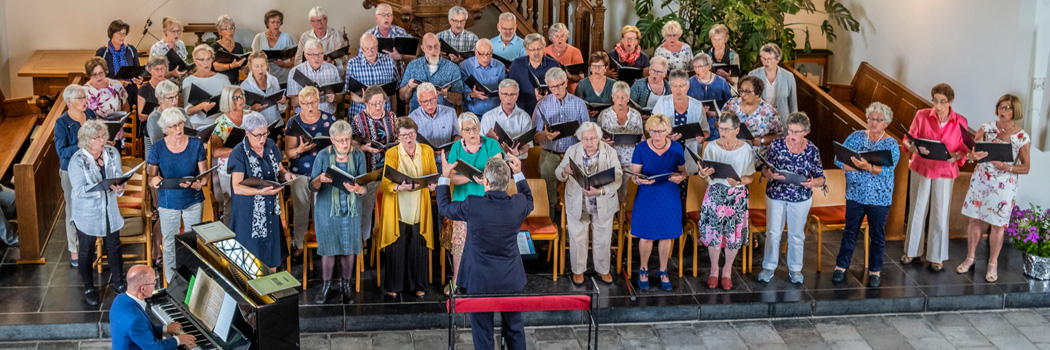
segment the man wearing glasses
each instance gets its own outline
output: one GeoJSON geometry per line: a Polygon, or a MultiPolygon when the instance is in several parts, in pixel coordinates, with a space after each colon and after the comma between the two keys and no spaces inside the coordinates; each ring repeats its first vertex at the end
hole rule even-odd
{"type": "MultiPolygon", "coordinates": [[[[297,71],[301,73],[320,86],[336,83],[341,81],[338,68],[325,60],[322,43],[315,39],[310,39],[304,44],[307,61],[297,65],[289,73],[286,92],[297,115],[302,111],[298,98],[298,94],[304,87],[295,81],[294,77],[297,71]]],[[[319,109],[329,114],[335,115],[335,106],[343,99],[343,93],[333,93],[322,90],[319,109]]]]}
{"type": "Polygon", "coordinates": [[[503,12],[499,17],[498,26],[499,35],[491,39],[494,54],[510,61],[526,55],[523,38],[516,35],[516,18],[514,14],[509,12],[503,12]]]}
{"type": "Polygon", "coordinates": [[[417,95],[413,93],[419,85],[427,81],[437,87],[438,103],[442,105],[451,107],[462,102],[463,83],[459,67],[451,61],[441,56],[440,41],[434,33],[428,33],[423,36],[422,43],[422,50],[425,55],[409,63],[401,80],[399,94],[401,100],[410,100],[409,110],[414,110],[420,107],[417,95]]]}
{"type": "MultiPolygon", "coordinates": [[[[346,66],[346,85],[345,92],[351,101],[347,115],[351,117],[355,116],[365,109],[365,103],[363,91],[350,91],[349,79],[354,79],[365,86],[382,85],[389,83],[396,83],[400,81],[400,76],[396,69],[396,62],[386,54],[378,52],[378,40],[373,34],[365,33],[360,39],[360,54],[350,59],[346,66]]],[[[388,97],[385,109],[391,110],[388,97]]]]}
{"type": "MultiPolygon", "coordinates": [[[[461,76],[465,79],[472,76],[478,83],[488,87],[495,87],[506,77],[506,73],[504,64],[493,59],[492,42],[488,39],[482,39],[477,42],[474,52],[475,56],[465,60],[460,64],[461,76]]],[[[465,109],[479,116],[483,115],[498,105],[499,101],[475,86],[465,86],[466,91],[463,102],[465,109]]]]}
{"type": "Polygon", "coordinates": [[[558,124],[567,122],[576,121],[581,125],[589,120],[588,110],[584,101],[578,97],[567,93],[567,74],[560,68],[552,68],[545,73],[545,81],[551,91],[537,103],[532,119],[537,131],[533,140],[544,149],[540,155],[539,166],[540,175],[547,184],[549,203],[557,203],[557,184],[556,169],[568,147],[580,141],[573,135],[561,136],[559,132],[548,132],[546,123],[558,124]]]}
{"type": "MultiPolygon", "coordinates": [[[[317,6],[310,10],[308,16],[312,29],[305,32],[300,36],[298,43],[298,48],[295,58],[295,64],[298,65],[303,62],[303,55],[306,50],[305,43],[312,39],[321,42],[323,55],[347,45],[342,33],[336,29],[328,26],[328,18],[323,7],[317,6]]],[[[338,67],[344,67],[348,57],[345,56],[334,61],[326,58],[324,60],[338,67]]]]}
{"type": "MultiPolygon", "coordinates": [[[[503,79],[499,85],[499,106],[490,110],[480,119],[480,130],[481,134],[491,138],[497,138],[494,128],[497,123],[510,137],[517,137],[527,131],[535,128],[530,115],[516,105],[519,94],[519,86],[517,82],[511,79],[503,79]]],[[[506,151],[513,155],[516,151],[518,159],[525,159],[528,155],[527,151],[534,143],[530,141],[514,148],[515,145],[502,145],[506,151]]]]}
{"type": "Polygon", "coordinates": [[[457,121],[456,109],[438,104],[438,93],[435,86],[430,83],[422,83],[418,88],[416,94],[420,107],[414,110],[407,116],[418,125],[418,134],[429,142],[434,148],[435,164],[442,164],[441,158],[442,152],[436,148],[461,138],[456,125],[457,121]]]}
{"type": "MultiPolygon", "coordinates": [[[[450,28],[437,34],[438,38],[444,41],[453,47],[457,52],[468,52],[473,50],[479,39],[474,33],[465,29],[468,13],[466,9],[460,6],[454,6],[449,10],[448,17],[450,28]]],[[[458,64],[462,62],[463,58],[454,54],[450,54],[449,59],[458,64]]]]}

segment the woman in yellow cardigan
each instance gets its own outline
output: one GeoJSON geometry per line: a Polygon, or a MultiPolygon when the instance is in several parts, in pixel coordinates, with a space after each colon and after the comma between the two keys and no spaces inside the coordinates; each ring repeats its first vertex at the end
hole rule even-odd
{"type": "MultiPolygon", "coordinates": [[[[428,267],[429,252],[433,247],[433,232],[430,195],[435,186],[423,187],[408,183],[397,184],[384,177],[380,188],[383,194],[381,213],[382,217],[377,228],[379,236],[379,249],[385,249],[386,274],[382,279],[387,298],[396,299],[401,292],[413,292],[417,299],[422,299],[425,295],[428,267]]],[[[394,122],[400,144],[386,151],[384,163],[388,167],[413,178],[437,173],[434,152],[430,147],[416,142],[418,126],[411,118],[400,117],[394,122]]]]}

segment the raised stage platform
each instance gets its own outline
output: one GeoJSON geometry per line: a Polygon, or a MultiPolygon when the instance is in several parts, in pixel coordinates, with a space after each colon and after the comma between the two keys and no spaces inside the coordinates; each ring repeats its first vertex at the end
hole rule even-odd
{"type": "MultiPolygon", "coordinates": [[[[782,254],[781,263],[772,282],[767,284],[755,281],[756,273],[740,276],[739,259],[733,276],[734,288],[730,291],[706,288],[708,265],[705,249],[700,249],[700,270],[697,277],[692,277],[691,247],[686,248],[685,278],[677,278],[679,267],[675,252],[669,268],[674,289],[668,292],[661,290],[656,282],[648,291],[638,291],[635,283],[629,290],[623,275],[617,275],[613,285],[597,283],[601,296],[597,318],[602,324],[665,321],[802,317],[818,315],[868,314],[1037,307],[1050,307],[1050,281],[1029,281],[1021,273],[1021,255],[1009,243],[1004,247],[999,266],[999,282],[991,284],[984,281],[987,247],[982,242],[976,268],[967,274],[956,274],[953,269],[965,256],[965,239],[952,239],[950,249],[952,260],[947,261],[943,272],[935,273],[919,264],[902,266],[897,262],[903,249],[901,241],[888,242],[882,276],[882,288],[865,289],[862,250],[855,252],[854,265],[843,283],[832,283],[830,279],[839,245],[839,232],[827,232],[819,251],[823,256],[823,272],[815,272],[818,250],[814,239],[806,242],[804,284],[798,285],[788,282],[782,254]]],[[[37,265],[17,265],[18,248],[0,247],[0,339],[11,340],[47,339],[79,339],[109,336],[109,309],[114,293],[111,287],[101,288],[104,300],[100,308],[90,308],[83,301],[83,287],[75,269],[70,266],[62,224],[58,225],[44,253],[47,263],[37,265]]],[[[370,267],[362,275],[362,291],[354,295],[354,305],[314,305],[310,301],[320,285],[319,266],[315,266],[307,291],[301,294],[300,321],[302,332],[324,332],[443,328],[448,325],[435,255],[435,281],[423,301],[410,297],[398,302],[385,302],[375,282],[375,269],[370,267]]],[[[550,264],[541,259],[526,262],[529,292],[566,291],[576,289],[566,275],[552,282],[550,264]]],[[[578,312],[539,312],[525,314],[526,325],[553,325],[582,323],[583,315],[578,312]]],[[[760,270],[761,250],[756,251],[756,271],[760,270]]],[[[301,276],[301,265],[293,267],[293,275],[301,276]]],[[[650,267],[655,282],[655,255],[650,267]]],[[[598,279],[591,269],[587,277],[598,279]]],[[[456,322],[470,324],[461,316],[456,322]]]]}

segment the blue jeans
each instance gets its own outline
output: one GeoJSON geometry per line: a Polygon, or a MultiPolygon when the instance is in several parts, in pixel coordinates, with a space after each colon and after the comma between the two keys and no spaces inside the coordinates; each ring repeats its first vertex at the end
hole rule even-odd
{"type": "Polygon", "coordinates": [[[836,261],[836,266],[847,270],[855,249],[858,232],[865,216],[867,216],[870,241],[869,252],[869,271],[874,272],[881,271],[885,246],[885,229],[889,210],[889,206],[881,206],[867,205],[847,199],[846,207],[845,222],[840,249],[836,261]]]}

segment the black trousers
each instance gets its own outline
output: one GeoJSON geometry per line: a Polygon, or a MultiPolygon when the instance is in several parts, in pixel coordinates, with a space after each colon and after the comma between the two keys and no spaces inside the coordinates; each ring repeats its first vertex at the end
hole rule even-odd
{"type": "Polygon", "coordinates": [[[385,248],[385,263],[386,267],[383,286],[386,292],[412,292],[426,289],[427,280],[429,251],[425,240],[420,234],[420,224],[409,225],[403,222],[399,222],[400,235],[397,240],[385,248]]]}
{"type": "MultiPolygon", "coordinates": [[[[501,320],[501,333],[507,348],[511,350],[526,349],[526,337],[524,333],[524,326],[521,312],[500,312],[501,320]]],[[[494,316],[492,312],[486,313],[471,313],[469,316],[471,322],[473,343],[475,349],[493,349],[495,345],[493,335],[494,323],[494,316]]]]}
{"type": "MultiPolygon", "coordinates": [[[[93,265],[96,255],[96,248],[95,243],[97,237],[88,235],[78,229],[77,232],[79,244],[78,257],[78,271],[86,289],[95,289],[93,275],[93,265]]],[[[121,250],[121,244],[119,235],[119,231],[108,233],[104,238],[104,245],[106,249],[108,262],[112,280],[115,285],[124,284],[123,271],[123,260],[121,250]]]]}

